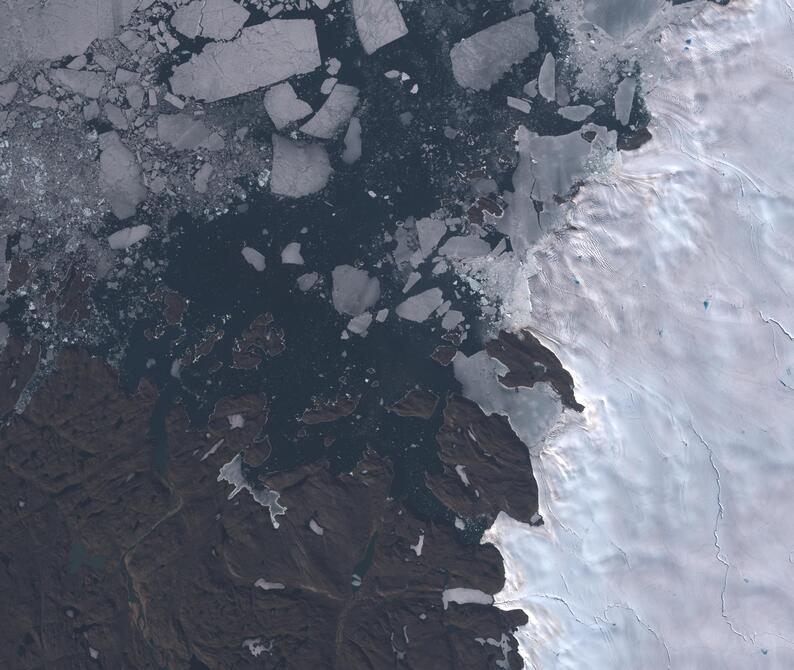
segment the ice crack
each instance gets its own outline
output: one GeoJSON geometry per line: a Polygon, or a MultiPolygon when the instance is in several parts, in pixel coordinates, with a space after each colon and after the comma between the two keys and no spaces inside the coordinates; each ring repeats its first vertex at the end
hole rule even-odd
{"type": "Polygon", "coordinates": [[[725,567],[720,597],[721,603],[721,615],[733,633],[740,637],[746,642],[754,643],[752,638],[742,633],[735,628],[726,611],[726,596],[728,575],[731,567],[723,553],[719,537],[719,522],[724,518],[725,510],[722,500],[722,485],[720,472],[718,468],[713,449],[690,421],[690,427],[706,450],[712,470],[714,471],[717,488],[717,504],[718,508],[713,529],[714,542],[717,560],[725,567]]]}

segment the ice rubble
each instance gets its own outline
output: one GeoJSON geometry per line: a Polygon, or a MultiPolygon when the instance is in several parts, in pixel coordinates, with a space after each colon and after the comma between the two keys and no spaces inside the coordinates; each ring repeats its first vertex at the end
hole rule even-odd
{"type": "Polygon", "coordinates": [[[170,81],[174,93],[211,102],[244,93],[276,83],[295,75],[308,73],[321,66],[321,62],[314,21],[306,19],[285,20],[275,19],[242,30],[237,38],[229,42],[207,44],[199,54],[193,55],[189,61],[176,67],[170,81]]]}
{"type": "Polygon", "coordinates": [[[235,36],[251,14],[234,0],[192,0],[192,2],[181,6],[175,11],[171,19],[172,26],[180,33],[191,39],[202,37],[217,40],[229,40],[235,36]]]}
{"type": "Polygon", "coordinates": [[[538,37],[535,27],[535,18],[533,14],[527,13],[506,20],[489,27],[459,42],[452,47],[450,54],[454,78],[460,86],[480,90],[488,89],[510,70],[512,66],[522,61],[538,48],[538,37]]]}
{"type": "Polygon", "coordinates": [[[794,283],[794,195],[794,152],[780,149],[794,145],[792,127],[779,123],[780,110],[794,108],[794,92],[787,72],[794,67],[793,10],[782,0],[750,0],[728,6],[704,5],[693,23],[662,30],[661,44],[670,57],[652,70],[655,86],[647,96],[654,140],[636,152],[623,154],[610,175],[586,182],[570,212],[571,232],[545,241],[537,255],[542,272],[532,284],[533,325],[575,377],[578,397],[588,409],[583,416],[569,416],[534,452],[544,526],[523,526],[501,515],[486,537],[506,556],[507,585],[495,599],[507,609],[522,606],[531,621],[518,635],[530,669],[621,668],[719,668],[737,670],[794,667],[794,602],[791,597],[794,537],[788,484],[794,477],[792,391],[794,384],[794,307],[789,289],[794,283]]]}
{"type": "Polygon", "coordinates": [[[326,185],[332,171],[327,152],[324,146],[315,144],[300,144],[278,135],[273,135],[273,167],[270,181],[271,189],[274,194],[283,195],[291,197],[301,197],[315,193],[323,189],[326,185]]]}
{"type": "Polygon", "coordinates": [[[352,9],[356,27],[361,43],[366,53],[371,54],[388,44],[407,34],[408,30],[397,4],[392,0],[352,0],[352,9]]]}
{"type": "Polygon", "coordinates": [[[286,81],[269,89],[264,95],[264,106],[276,128],[280,130],[291,123],[304,118],[312,113],[312,108],[307,102],[300,100],[291,84],[286,81]]]}

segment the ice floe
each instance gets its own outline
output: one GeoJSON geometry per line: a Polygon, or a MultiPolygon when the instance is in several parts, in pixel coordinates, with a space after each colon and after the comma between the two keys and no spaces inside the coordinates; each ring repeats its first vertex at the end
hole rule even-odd
{"type": "Polygon", "coordinates": [[[301,197],[315,193],[323,189],[326,185],[332,171],[325,147],[318,144],[300,144],[279,135],[273,135],[273,166],[270,184],[273,193],[292,197],[301,197]]]}
{"type": "Polygon", "coordinates": [[[207,101],[214,101],[244,93],[279,82],[292,76],[310,72],[319,67],[321,62],[314,22],[307,19],[295,19],[287,20],[276,19],[241,30],[238,38],[228,42],[207,44],[200,53],[193,55],[189,61],[176,67],[170,81],[174,93],[207,101]]]}
{"type": "Polygon", "coordinates": [[[538,37],[535,27],[535,18],[533,14],[527,13],[503,21],[462,40],[452,47],[450,54],[454,78],[460,86],[480,90],[488,89],[510,70],[512,66],[522,61],[538,49],[538,37]]]}

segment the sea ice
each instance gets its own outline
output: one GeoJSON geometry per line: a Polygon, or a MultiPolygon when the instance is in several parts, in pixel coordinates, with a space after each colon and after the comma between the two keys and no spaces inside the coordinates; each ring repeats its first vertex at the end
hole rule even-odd
{"type": "Polygon", "coordinates": [[[359,38],[366,53],[371,54],[408,33],[408,30],[397,4],[392,0],[352,0],[352,9],[359,38]]]}
{"type": "Polygon", "coordinates": [[[282,264],[304,265],[304,260],[301,254],[301,244],[297,242],[291,242],[285,246],[281,253],[281,258],[282,264]]]}
{"type": "Polygon", "coordinates": [[[141,179],[141,171],[133,153],[124,145],[116,132],[107,132],[99,136],[100,156],[100,168],[101,186],[110,203],[113,214],[120,219],[124,219],[134,215],[137,205],[145,199],[146,191],[141,179]]]}
{"type": "Polygon", "coordinates": [[[454,77],[459,85],[477,90],[487,90],[514,66],[522,61],[538,48],[538,37],[535,27],[535,18],[533,14],[527,13],[503,21],[458,42],[450,51],[450,55],[454,77]]]}
{"type": "Polygon", "coordinates": [[[337,84],[316,114],[300,128],[301,132],[320,139],[330,139],[348,122],[359,100],[359,90],[351,85],[337,84]]]}
{"type": "Polygon", "coordinates": [[[617,88],[614,100],[615,108],[615,117],[622,125],[628,125],[636,89],[636,79],[632,77],[627,77],[620,82],[617,88]]]}
{"type": "Polygon", "coordinates": [[[200,53],[193,55],[188,62],[176,67],[170,81],[172,89],[176,94],[188,96],[210,102],[237,95],[276,83],[289,77],[310,72],[320,66],[321,62],[314,22],[307,19],[296,19],[286,20],[274,19],[242,30],[238,38],[228,42],[207,44],[200,53]]]}
{"type": "Polygon", "coordinates": [[[267,112],[277,129],[281,130],[292,122],[302,119],[312,113],[312,108],[307,102],[300,100],[291,84],[286,81],[267,90],[264,97],[264,105],[267,112]]]}
{"type": "Polygon", "coordinates": [[[315,193],[323,189],[326,185],[332,171],[326,150],[322,145],[310,144],[306,145],[297,143],[278,135],[273,135],[273,167],[270,182],[272,193],[293,197],[301,197],[315,193]]]}
{"type": "Polygon", "coordinates": [[[395,309],[396,314],[406,320],[417,322],[423,322],[429,318],[432,313],[442,305],[443,301],[443,294],[440,288],[434,287],[416,295],[410,297],[398,305],[395,309]]]}
{"type": "Polygon", "coordinates": [[[264,271],[266,266],[265,257],[260,252],[253,248],[247,246],[242,248],[241,253],[243,257],[256,271],[260,272],[264,271]]]}
{"type": "Polygon", "coordinates": [[[194,0],[188,4],[180,6],[174,13],[171,19],[172,26],[180,33],[191,39],[202,37],[217,40],[228,40],[234,37],[242,27],[251,14],[234,0],[194,0]]]}
{"type": "Polygon", "coordinates": [[[541,96],[552,102],[556,100],[556,61],[552,53],[548,53],[545,58],[541,67],[538,78],[538,91],[541,96]]]}
{"type": "Polygon", "coordinates": [[[116,250],[126,249],[147,237],[151,230],[151,226],[144,224],[138,225],[121,229],[111,234],[108,238],[108,243],[111,249],[116,250]]]}
{"type": "Polygon", "coordinates": [[[255,489],[249,484],[242,470],[242,454],[237,454],[232,460],[221,467],[217,478],[218,482],[225,481],[235,487],[228,496],[228,500],[232,500],[241,490],[247,490],[255,501],[261,505],[268,508],[272,525],[277,529],[280,525],[275,517],[286,514],[287,508],[279,503],[279,493],[266,487],[255,489]]]}
{"type": "Polygon", "coordinates": [[[336,310],[341,314],[347,314],[353,316],[357,316],[373,307],[377,302],[380,296],[380,281],[375,277],[371,277],[366,270],[356,268],[349,265],[341,265],[334,268],[332,275],[332,301],[336,310]]]}
{"type": "Polygon", "coordinates": [[[105,76],[102,72],[82,71],[78,71],[67,69],[53,69],[49,74],[51,81],[55,84],[74,92],[89,98],[95,99],[99,97],[105,82],[105,76]]]}

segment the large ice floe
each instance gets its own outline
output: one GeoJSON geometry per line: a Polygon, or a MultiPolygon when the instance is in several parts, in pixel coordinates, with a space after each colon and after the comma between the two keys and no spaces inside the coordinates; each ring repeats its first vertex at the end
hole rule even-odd
{"type": "Polygon", "coordinates": [[[187,62],[176,67],[170,81],[174,93],[192,97],[210,102],[248,92],[283,80],[295,75],[308,73],[320,66],[321,62],[314,21],[306,19],[280,20],[276,19],[243,29],[237,38],[229,42],[211,43],[187,62]]]}
{"type": "MultiPolygon", "coordinates": [[[[531,282],[534,329],[574,375],[584,415],[566,414],[562,424],[532,448],[544,525],[521,525],[502,514],[484,539],[495,542],[505,557],[509,581],[495,601],[506,608],[523,607],[531,619],[519,634],[527,667],[549,669],[662,668],[781,669],[794,667],[794,539],[789,486],[794,477],[794,312],[790,288],[794,283],[794,132],[780,115],[794,107],[794,13],[786,0],[743,0],[724,7],[705,3],[690,24],[659,30],[665,56],[643,76],[654,139],[636,152],[624,153],[609,175],[586,180],[568,213],[569,231],[542,241],[536,255],[540,272],[531,282]]],[[[606,10],[599,19],[617,32],[629,30],[606,10]]],[[[519,433],[528,428],[520,415],[512,416],[519,433]]],[[[637,11],[655,11],[655,3],[645,1],[637,11]]]]}

